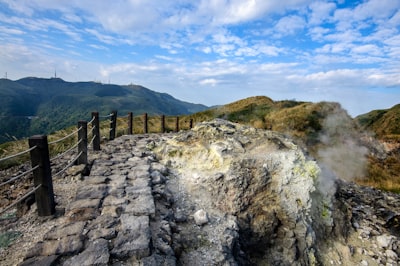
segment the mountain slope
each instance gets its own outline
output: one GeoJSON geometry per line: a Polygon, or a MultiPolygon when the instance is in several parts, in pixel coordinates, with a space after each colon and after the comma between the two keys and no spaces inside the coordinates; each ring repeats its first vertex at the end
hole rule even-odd
{"type": "Polygon", "coordinates": [[[382,110],[374,110],[368,113],[358,116],[355,118],[363,128],[374,132],[378,137],[383,138],[392,135],[400,135],[400,103],[391,108],[382,110]]]}
{"type": "Polygon", "coordinates": [[[150,114],[156,114],[175,115],[188,114],[206,109],[207,107],[203,105],[184,102],[164,93],[159,93],[138,85],[121,86],[117,85],[92,82],[67,82],[58,78],[46,79],[29,77],[14,81],[6,79],[0,79],[0,114],[2,121],[0,125],[0,143],[17,138],[21,138],[36,134],[46,134],[75,124],[80,120],[89,120],[91,112],[98,111],[103,116],[114,110],[118,110],[119,115],[125,115],[129,112],[133,112],[135,116],[146,112],[150,114]]]}

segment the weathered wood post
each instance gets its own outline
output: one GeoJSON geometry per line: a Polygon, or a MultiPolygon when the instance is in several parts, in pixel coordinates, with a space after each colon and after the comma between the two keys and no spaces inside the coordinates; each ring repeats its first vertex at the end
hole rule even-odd
{"type": "Polygon", "coordinates": [[[128,135],[132,135],[133,133],[133,114],[134,113],[130,112],[128,114],[128,135]]]}
{"type": "Polygon", "coordinates": [[[110,133],[109,140],[113,140],[115,139],[116,131],[117,115],[117,111],[115,110],[111,112],[110,123],[110,133]]]}
{"type": "Polygon", "coordinates": [[[165,133],[166,129],[165,131],[165,115],[162,115],[161,118],[161,133],[165,133]]]}
{"type": "Polygon", "coordinates": [[[30,148],[37,147],[30,151],[30,155],[32,168],[39,167],[33,171],[34,180],[34,184],[35,188],[39,187],[35,193],[35,197],[37,205],[38,215],[41,216],[47,216],[55,214],[55,206],[53,186],[49,156],[48,141],[46,135],[36,135],[29,138],[28,142],[30,148]]]}
{"type": "Polygon", "coordinates": [[[99,119],[99,113],[97,112],[92,112],[92,119],[94,116],[94,119],[92,123],[92,127],[94,127],[94,129],[92,133],[93,135],[92,137],[94,138],[93,143],[93,150],[96,151],[100,150],[100,136],[99,119]]]}
{"type": "Polygon", "coordinates": [[[176,117],[176,123],[175,128],[175,132],[179,132],[179,117],[176,117]]]}
{"type": "Polygon", "coordinates": [[[144,134],[147,134],[148,132],[148,114],[146,113],[144,113],[143,118],[143,128],[144,134]]]}
{"type": "Polygon", "coordinates": [[[77,164],[84,164],[86,165],[88,161],[87,158],[87,146],[88,142],[87,133],[87,122],[85,121],[79,121],[78,124],[78,153],[80,153],[79,157],[77,159],[77,164]]]}
{"type": "Polygon", "coordinates": [[[190,119],[189,124],[190,129],[194,128],[193,127],[193,119],[190,119]]]}

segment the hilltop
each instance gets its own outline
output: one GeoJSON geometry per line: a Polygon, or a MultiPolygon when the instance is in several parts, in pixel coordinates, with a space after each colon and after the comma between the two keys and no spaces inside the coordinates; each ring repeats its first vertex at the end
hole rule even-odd
{"type": "Polygon", "coordinates": [[[177,115],[194,113],[206,109],[204,105],[185,102],[177,99],[168,94],[156,92],[139,85],[128,85],[124,86],[91,82],[68,82],[58,78],[49,79],[29,77],[14,81],[6,79],[0,79],[0,116],[2,120],[0,127],[0,143],[37,134],[47,134],[75,124],[80,120],[87,120],[93,110],[105,115],[116,109],[122,115],[132,112],[136,115],[145,113],[154,114],[177,115]]]}

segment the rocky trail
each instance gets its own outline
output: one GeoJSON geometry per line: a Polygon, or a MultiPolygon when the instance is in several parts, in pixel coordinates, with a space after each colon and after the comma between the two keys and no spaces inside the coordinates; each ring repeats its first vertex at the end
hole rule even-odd
{"type": "Polygon", "coordinates": [[[15,234],[15,241],[0,250],[0,265],[398,265],[400,252],[400,196],[336,180],[331,182],[333,194],[325,193],[319,189],[320,169],[317,162],[305,156],[301,149],[290,140],[278,133],[256,129],[220,120],[210,122],[201,123],[191,130],[174,134],[154,134],[123,136],[104,144],[100,152],[90,153],[91,169],[89,175],[82,175],[82,167],[73,167],[62,177],[54,180],[57,213],[50,217],[37,217],[35,203],[19,217],[3,218],[0,222],[1,235],[15,234]]]}

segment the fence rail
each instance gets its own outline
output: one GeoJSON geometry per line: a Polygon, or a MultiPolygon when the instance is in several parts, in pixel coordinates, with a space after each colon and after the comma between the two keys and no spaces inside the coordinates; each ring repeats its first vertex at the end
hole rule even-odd
{"type": "MultiPolygon", "coordinates": [[[[8,180],[0,183],[0,187],[2,187],[16,181],[24,176],[31,174],[33,177],[33,189],[11,204],[0,209],[0,215],[4,214],[28,197],[34,194],[39,216],[47,216],[55,214],[55,205],[53,187],[53,177],[61,175],[70,167],[74,164],[88,164],[88,147],[90,147],[95,151],[100,150],[100,145],[101,141],[100,134],[100,119],[109,119],[109,140],[113,140],[118,135],[117,126],[117,111],[115,110],[108,115],[100,117],[98,112],[92,112],[90,122],[79,121],[76,130],[56,140],[49,142],[46,135],[37,135],[33,136],[28,139],[29,149],[23,151],[0,159],[0,163],[28,153],[30,154],[31,168],[28,170],[15,176],[11,176],[8,180]],[[49,145],[57,144],[76,136],[78,137],[78,141],[61,153],[51,158],[50,159],[49,145]],[[59,160],[67,154],[77,149],[77,155],[72,159],[60,170],[53,174],[51,167],[51,163],[55,163],[55,160],[59,160]],[[89,141],[88,135],[91,136],[89,141]]],[[[134,133],[134,122],[133,112],[127,114],[118,118],[126,120],[121,124],[128,126],[121,130],[129,135],[134,133]]],[[[142,117],[143,129],[144,134],[149,134],[149,116],[145,112],[142,117]]],[[[166,125],[166,115],[155,116],[156,119],[160,119],[160,132],[164,134],[167,130],[166,125]]],[[[179,117],[176,117],[174,131],[178,132],[180,130],[179,125],[179,117]]],[[[192,128],[194,122],[190,118],[189,127],[192,128]]]]}

